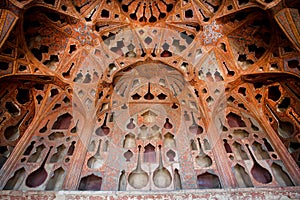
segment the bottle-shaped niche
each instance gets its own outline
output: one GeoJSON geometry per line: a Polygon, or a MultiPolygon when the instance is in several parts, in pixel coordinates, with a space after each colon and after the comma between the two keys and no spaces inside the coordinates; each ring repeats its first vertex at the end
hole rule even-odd
{"type": "Polygon", "coordinates": [[[34,171],[28,175],[28,177],[26,179],[26,185],[29,187],[34,188],[32,187],[37,187],[44,183],[47,178],[48,174],[45,168],[45,165],[51,151],[53,147],[54,146],[51,146],[48,151],[47,155],[46,156],[39,168],[34,171]]]}
{"type": "Polygon", "coordinates": [[[192,124],[189,128],[189,131],[192,133],[199,134],[203,133],[203,128],[199,125],[196,123],[195,118],[193,112],[191,112],[192,118],[193,123],[192,124]]]}
{"type": "Polygon", "coordinates": [[[199,167],[203,168],[208,167],[212,165],[212,161],[210,157],[206,154],[203,151],[200,140],[201,139],[197,138],[199,146],[199,154],[196,158],[196,162],[199,167]]]}
{"type": "Polygon", "coordinates": [[[20,134],[20,129],[19,131],[20,126],[23,122],[27,115],[29,111],[26,112],[26,113],[16,125],[14,125],[10,126],[5,129],[4,134],[5,139],[9,141],[13,141],[19,138],[20,134]]]}
{"type": "Polygon", "coordinates": [[[144,95],[144,99],[149,100],[153,100],[154,99],[154,95],[151,93],[150,88],[150,81],[148,84],[148,92],[144,95]]]}
{"type": "Polygon", "coordinates": [[[100,127],[96,129],[96,135],[100,136],[104,136],[109,134],[110,130],[111,129],[107,126],[106,122],[107,124],[108,113],[106,113],[104,121],[102,125],[101,127],[100,125],[100,127]]]}
{"type": "Polygon", "coordinates": [[[261,183],[266,184],[271,182],[272,181],[272,177],[269,171],[265,168],[260,165],[255,158],[250,149],[248,144],[246,144],[249,153],[253,161],[253,165],[251,169],[251,173],[255,180],[261,183]]]}
{"type": "Polygon", "coordinates": [[[132,118],[130,118],[130,122],[128,123],[126,127],[129,129],[134,129],[136,127],[133,121],[135,120],[132,118]]]}
{"type": "Polygon", "coordinates": [[[160,188],[164,188],[168,187],[171,183],[172,182],[172,178],[170,173],[163,165],[161,149],[161,145],[159,145],[159,165],[155,171],[153,173],[153,182],[156,187],[160,188]]]}
{"type": "Polygon", "coordinates": [[[126,191],[126,184],[127,182],[126,177],[125,170],[122,170],[121,173],[119,180],[118,189],[118,191],[126,191]]]}
{"type": "Polygon", "coordinates": [[[89,159],[87,163],[88,167],[92,169],[96,169],[100,168],[103,164],[104,162],[101,155],[100,156],[100,152],[102,140],[100,138],[97,150],[95,154],[90,158],[89,159]]]}
{"type": "Polygon", "coordinates": [[[169,118],[166,118],[166,120],[164,126],[165,129],[172,129],[173,125],[170,123],[169,118]]]}
{"type": "Polygon", "coordinates": [[[131,172],[128,177],[128,181],[131,186],[136,189],[140,189],[144,187],[148,184],[149,178],[148,174],[142,169],[141,164],[140,152],[141,150],[141,145],[139,145],[138,148],[138,157],[136,169],[131,172]]]}
{"type": "Polygon", "coordinates": [[[175,190],[179,190],[183,188],[182,187],[181,178],[179,174],[179,170],[177,169],[175,169],[174,172],[174,188],[175,190]]]}

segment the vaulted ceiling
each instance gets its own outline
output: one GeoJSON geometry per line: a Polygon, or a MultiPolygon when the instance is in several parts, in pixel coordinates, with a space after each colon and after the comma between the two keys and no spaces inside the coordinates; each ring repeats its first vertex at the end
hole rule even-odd
{"type": "Polygon", "coordinates": [[[220,188],[294,186],[300,184],[300,87],[299,83],[300,37],[300,4],[292,0],[88,0],[5,0],[0,3],[0,158],[0,189],[73,190],[167,190],[201,188],[220,188]]]}

